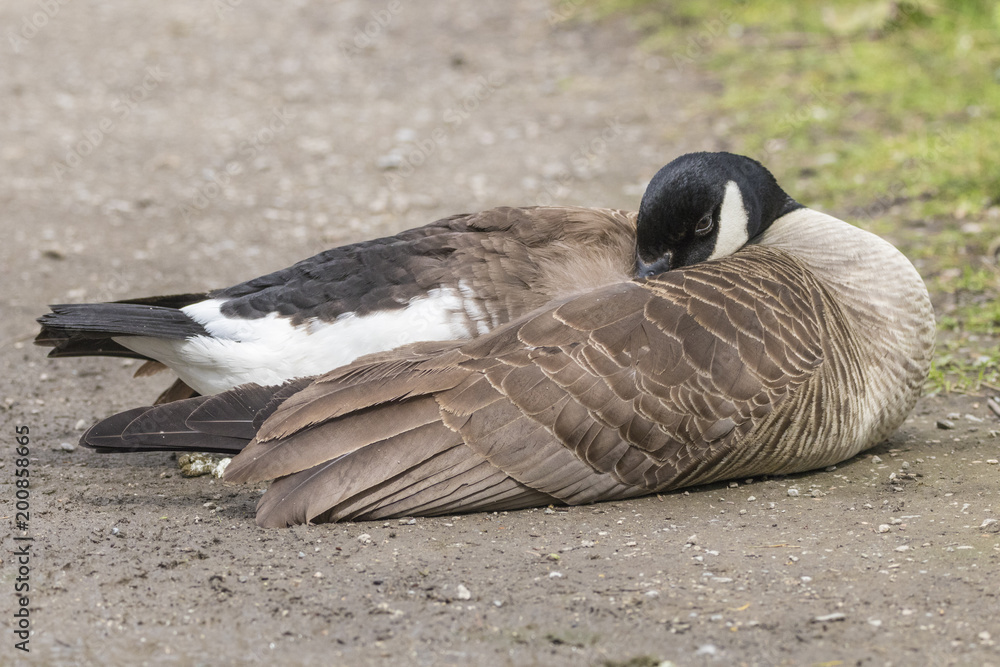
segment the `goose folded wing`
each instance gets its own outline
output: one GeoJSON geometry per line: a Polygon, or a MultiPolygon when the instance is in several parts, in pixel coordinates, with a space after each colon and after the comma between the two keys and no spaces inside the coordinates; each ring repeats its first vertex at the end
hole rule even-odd
{"type": "Polygon", "coordinates": [[[745,252],[731,258],[662,275],[654,280],[612,285],[548,306],[469,343],[438,344],[376,355],[324,376],[280,404],[225,476],[234,481],[280,477],[261,501],[257,519],[262,525],[518,507],[556,501],[575,504],[640,495],[700,481],[823,362],[817,297],[794,262],[769,252],[745,252]]]}

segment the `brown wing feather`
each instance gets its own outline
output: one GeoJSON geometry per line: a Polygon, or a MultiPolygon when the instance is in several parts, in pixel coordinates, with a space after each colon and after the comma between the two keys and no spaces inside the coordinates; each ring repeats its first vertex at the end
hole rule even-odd
{"type": "MultiPolygon", "coordinates": [[[[551,301],[594,288],[627,280],[634,267],[635,213],[614,210],[576,207],[538,207],[516,208],[502,207],[463,217],[460,224],[472,233],[457,235],[454,239],[456,246],[446,266],[452,276],[435,276],[446,284],[458,283],[458,276],[469,286],[475,285],[475,294],[465,293],[474,302],[466,306],[470,319],[478,313],[487,313],[491,329],[534,310],[551,301]]],[[[477,331],[476,323],[470,323],[470,331],[477,331]]],[[[433,282],[418,276],[418,282],[433,282]]]]}
{"type": "Polygon", "coordinates": [[[290,398],[263,425],[259,438],[231,465],[226,478],[248,476],[238,466],[242,457],[253,458],[253,479],[283,476],[262,499],[258,519],[263,525],[521,506],[555,500],[573,504],[628,497],[711,479],[714,467],[811,376],[823,361],[820,289],[798,262],[778,250],[752,247],[732,257],[662,275],[654,280],[612,285],[551,305],[469,343],[379,355],[331,373],[290,398]]]}

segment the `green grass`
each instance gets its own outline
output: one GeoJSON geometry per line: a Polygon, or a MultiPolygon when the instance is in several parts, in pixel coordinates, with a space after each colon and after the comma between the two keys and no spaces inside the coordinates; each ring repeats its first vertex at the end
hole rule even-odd
{"type": "Polygon", "coordinates": [[[976,354],[962,348],[957,342],[947,342],[937,351],[926,386],[926,391],[931,394],[945,392],[978,392],[984,389],[1000,390],[1000,351],[995,350],[990,354],[976,354]]]}
{"type": "MultiPolygon", "coordinates": [[[[996,258],[1000,237],[1000,1],[950,0],[834,0],[818,3],[790,3],[766,0],[707,3],[696,0],[589,0],[598,15],[627,13],[645,35],[644,47],[659,55],[667,66],[706,74],[722,83],[719,95],[704,94],[706,106],[729,149],[760,159],[796,199],[856,223],[890,239],[914,261],[932,291],[950,297],[939,299],[941,329],[969,344],[981,336],[1000,336],[1000,273],[996,258]]],[[[935,370],[954,388],[976,388],[980,372],[972,362],[957,363],[954,352],[938,359],[935,370]]]]}
{"type": "Polygon", "coordinates": [[[718,107],[730,120],[728,136],[741,152],[761,158],[777,172],[793,176],[798,197],[820,207],[857,208],[873,217],[901,198],[912,214],[923,215],[974,214],[1000,202],[1000,170],[993,168],[1000,153],[1000,132],[996,132],[1000,103],[1000,11],[996,2],[930,2],[849,1],[800,4],[763,0],[717,4],[689,0],[595,0],[603,10],[627,10],[648,32],[647,46],[663,55],[670,66],[710,70],[725,83],[718,107]]]}

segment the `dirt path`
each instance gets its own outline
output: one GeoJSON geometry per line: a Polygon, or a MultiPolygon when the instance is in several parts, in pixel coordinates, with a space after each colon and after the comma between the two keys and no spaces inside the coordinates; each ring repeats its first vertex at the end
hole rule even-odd
{"type": "MultiPolygon", "coordinates": [[[[928,399],[889,444],[829,471],[592,507],[264,531],[252,523],[257,490],[181,478],[167,455],[104,456],[62,448],[98,417],[152,400],[169,379],[129,379],[136,366],[112,360],[48,361],[29,341],[44,304],[188,291],[225,285],[281,267],[329,246],[398,231],[445,215],[497,205],[556,202],[633,208],[649,175],[678,152],[728,147],[710,134],[712,93],[704,83],[640,52],[625,26],[555,23],[546,2],[246,3],[218,0],[180,3],[5,3],[0,141],[2,319],[0,323],[0,502],[5,520],[14,522],[15,427],[30,427],[30,655],[16,650],[13,632],[3,633],[0,664],[507,664],[511,665],[650,664],[1000,664],[997,495],[998,421],[979,398],[928,399]],[[955,430],[938,430],[934,422],[954,411],[955,430]]],[[[11,529],[0,554],[3,627],[16,625],[17,542],[11,529]]],[[[568,17],[577,11],[571,0],[555,8],[568,17]]]]}

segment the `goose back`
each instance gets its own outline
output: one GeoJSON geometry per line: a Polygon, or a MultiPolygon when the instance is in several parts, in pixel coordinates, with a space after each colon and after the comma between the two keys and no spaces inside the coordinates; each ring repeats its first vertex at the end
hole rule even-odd
{"type": "Polygon", "coordinates": [[[578,207],[503,207],[472,214],[456,215],[398,235],[331,249],[294,265],[231,287],[206,293],[101,304],[58,305],[39,320],[43,327],[35,343],[54,347],[49,356],[114,355],[156,360],[141,371],[168,366],[179,375],[178,392],[213,394],[250,382],[267,385],[326,372],[367,354],[418,341],[464,339],[481,335],[554,299],[602,285],[628,280],[634,269],[636,213],[578,207]]]}

